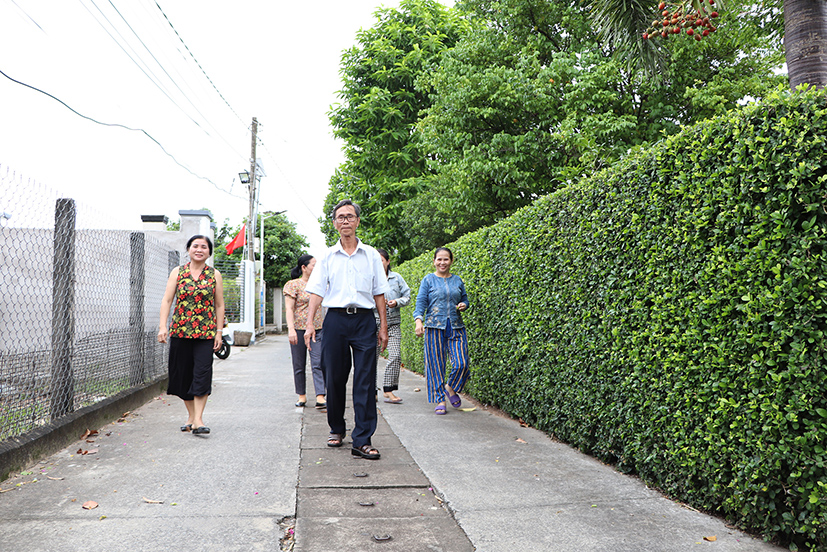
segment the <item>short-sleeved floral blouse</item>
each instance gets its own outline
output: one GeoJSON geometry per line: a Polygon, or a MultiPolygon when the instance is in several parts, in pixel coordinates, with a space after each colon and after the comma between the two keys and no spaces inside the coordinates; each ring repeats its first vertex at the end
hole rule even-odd
{"type": "MultiPolygon", "coordinates": [[[[300,278],[287,282],[283,287],[283,295],[291,297],[295,300],[294,313],[294,329],[299,330],[305,330],[307,327],[307,320],[310,294],[305,291],[306,282],[300,278]]],[[[322,328],[322,309],[318,308],[314,317],[314,329],[318,330],[322,328]]]]}
{"type": "Polygon", "coordinates": [[[196,281],[190,271],[190,263],[179,267],[176,296],[176,305],[169,333],[171,337],[195,339],[214,339],[217,331],[215,308],[215,297],[216,281],[214,268],[206,265],[196,281]]]}

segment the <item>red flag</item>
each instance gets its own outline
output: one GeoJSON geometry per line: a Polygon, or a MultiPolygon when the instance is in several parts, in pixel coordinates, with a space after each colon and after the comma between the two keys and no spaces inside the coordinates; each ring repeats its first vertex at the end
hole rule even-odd
{"type": "Polygon", "coordinates": [[[226,251],[228,255],[231,255],[235,249],[240,248],[244,246],[246,242],[246,232],[245,234],[246,225],[242,225],[241,229],[237,235],[231,242],[226,245],[226,251]]]}

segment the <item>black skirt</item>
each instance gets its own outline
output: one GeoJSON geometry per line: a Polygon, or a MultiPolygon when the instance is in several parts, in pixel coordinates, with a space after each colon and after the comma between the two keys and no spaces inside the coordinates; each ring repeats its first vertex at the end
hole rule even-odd
{"type": "Polygon", "coordinates": [[[192,400],[197,396],[211,395],[211,388],[213,368],[213,339],[194,339],[170,337],[169,364],[168,368],[169,380],[167,394],[177,396],[184,400],[192,400]]]}

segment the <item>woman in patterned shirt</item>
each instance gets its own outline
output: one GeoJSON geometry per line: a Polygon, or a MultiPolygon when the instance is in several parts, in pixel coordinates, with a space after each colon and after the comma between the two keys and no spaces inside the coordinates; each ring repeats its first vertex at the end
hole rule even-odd
{"type": "Polygon", "coordinates": [[[211,390],[213,359],[213,352],[221,348],[224,317],[223,283],[221,273],[205,263],[213,252],[213,244],[207,236],[195,235],[187,243],[187,251],[191,262],[173,269],[169,277],[161,306],[158,342],[165,343],[170,339],[168,395],[177,395],[183,400],[188,412],[187,422],[180,429],[198,435],[211,433],[209,427],[205,426],[202,417],[211,390]],[[170,327],[166,327],[173,298],[176,302],[170,327]]]}
{"type": "MultiPolygon", "coordinates": [[[[306,390],[306,367],[307,349],[305,345],[304,334],[308,324],[308,317],[309,294],[305,291],[305,287],[317,260],[313,256],[305,254],[298,258],[297,266],[290,271],[292,279],[284,285],[283,292],[285,299],[285,310],[288,329],[288,339],[290,344],[294,376],[295,391],[298,396],[298,401],[295,406],[304,407],[307,401],[306,390]]],[[[326,407],[326,393],[324,375],[321,368],[322,326],[322,309],[317,309],[312,323],[316,333],[316,341],[311,344],[310,352],[311,368],[316,399],[315,408],[322,409],[326,407]]]]}

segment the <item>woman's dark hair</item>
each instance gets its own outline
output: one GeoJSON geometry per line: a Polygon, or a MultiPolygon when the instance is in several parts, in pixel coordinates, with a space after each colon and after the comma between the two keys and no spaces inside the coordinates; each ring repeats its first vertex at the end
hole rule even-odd
{"type": "Polygon", "coordinates": [[[207,236],[201,235],[193,235],[188,241],[186,245],[186,249],[188,250],[192,244],[196,239],[203,239],[207,242],[209,250],[210,255],[214,254],[213,253],[213,244],[211,240],[207,236]]]}
{"type": "Polygon", "coordinates": [[[434,257],[434,261],[440,251],[444,251],[448,253],[452,263],[454,259],[453,254],[449,248],[445,247],[439,247],[435,249],[434,257]]]}
{"type": "Polygon", "coordinates": [[[302,275],[302,267],[307,266],[314,257],[308,254],[304,254],[306,255],[301,255],[298,259],[297,265],[291,269],[291,278],[296,279],[300,278],[302,275]]]}
{"type": "MultiPolygon", "coordinates": [[[[390,260],[388,252],[385,249],[381,248],[376,248],[376,250],[388,263],[390,260]]],[[[388,268],[389,270],[390,268],[390,264],[389,262],[388,268]]]]}

